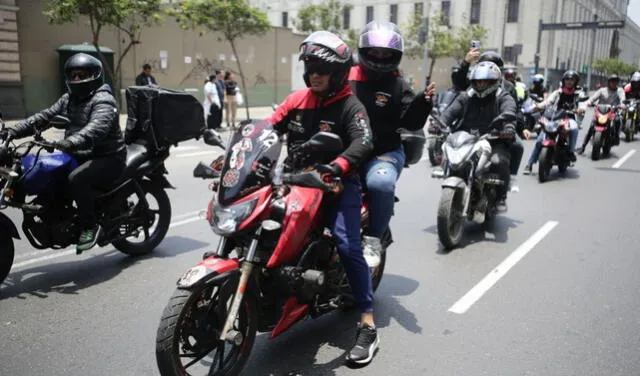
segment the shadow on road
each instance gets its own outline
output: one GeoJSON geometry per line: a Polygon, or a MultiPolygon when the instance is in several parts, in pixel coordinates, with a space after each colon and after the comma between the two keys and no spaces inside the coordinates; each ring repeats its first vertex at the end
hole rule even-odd
{"type": "MultiPolygon", "coordinates": [[[[506,243],[508,240],[508,233],[509,229],[514,228],[523,223],[522,221],[513,219],[502,215],[498,215],[493,220],[480,224],[469,222],[465,223],[464,235],[460,244],[456,249],[463,249],[468,246],[484,241],[489,241],[497,243],[506,243]],[[487,237],[487,233],[493,235],[493,237],[487,237]]],[[[423,231],[437,235],[437,225],[433,225],[423,229],[423,231]]],[[[446,250],[439,241],[437,252],[439,254],[447,254],[454,250],[446,250]]]]}
{"type": "MultiPolygon", "coordinates": [[[[344,360],[353,343],[359,315],[355,309],[347,312],[336,311],[314,320],[309,320],[298,323],[291,330],[272,340],[268,340],[268,333],[257,336],[253,351],[242,375],[269,376],[336,376],[336,370],[342,367],[348,367],[344,360]],[[321,359],[317,358],[322,347],[321,359]]],[[[376,294],[375,307],[376,324],[379,329],[389,326],[392,318],[408,332],[406,335],[421,335],[422,329],[418,323],[415,315],[404,307],[396,297],[411,295],[419,285],[417,281],[398,275],[388,274],[383,277],[380,287],[376,294]]]]}
{"type": "MultiPolygon", "coordinates": [[[[50,293],[69,294],[76,294],[81,290],[109,280],[118,275],[121,271],[147,259],[156,258],[166,258],[171,257],[207,246],[208,244],[197,240],[176,236],[166,238],[155,251],[148,255],[139,257],[130,257],[116,250],[109,251],[105,253],[96,254],[92,257],[75,261],[59,262],[54,262],[23,269],[10,273],[0,289],[0,300],[14,297],[25,299],[29,296],[41,298],[47,298],[50,293]]],[[[52,251],[51,255],[56,255],[52,251]]]]}

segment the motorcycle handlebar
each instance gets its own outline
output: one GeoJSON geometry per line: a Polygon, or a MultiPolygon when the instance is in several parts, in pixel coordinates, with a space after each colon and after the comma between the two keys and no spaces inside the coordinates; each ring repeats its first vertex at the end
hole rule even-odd
{"type": "Polygon", "coordinates": [[[289,173],[283,174],[282,179],[283,184],[298,186],[303,187],[321,189],[326,192],[330,192],[335,191],[337,186],[341,183],[341,179],[338,177],[333,177],[330,182],[327,182],[319,172],[314,170],[297,173],[289,173]]]}

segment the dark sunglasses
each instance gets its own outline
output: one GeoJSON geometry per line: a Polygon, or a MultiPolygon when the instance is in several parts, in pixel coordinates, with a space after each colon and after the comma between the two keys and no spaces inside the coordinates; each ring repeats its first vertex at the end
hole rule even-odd
{"type": "Polygon", "coordinates": [[[84,80],[89,78],[92,76],[91,73],[84,71],[74,71],[70,73],[70,78],[76,80],[74,79],[84,80]]]}
{"type": "Polygon", "coordinates": [[[313,74],[315,73],[319,75],[327,75],[333,73],[334,69],[335,68],[331,65],[326,63],[305,63],[305,73],[308,74],[313,74]]]}

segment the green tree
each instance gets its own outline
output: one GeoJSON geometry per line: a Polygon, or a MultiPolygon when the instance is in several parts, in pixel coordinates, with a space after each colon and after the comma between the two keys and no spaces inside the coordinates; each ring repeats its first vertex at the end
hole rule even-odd
{"type": "Polygon", "coordinates": [[[107,72],[117,84],[116,92],[118,97],[121,84],[121,72],[123,59],[135,45],[140,43],[141,33],[144,28],[159,24],[162,20],[161,0],[52,0],[47,3],[43,13],[48,19],[50,23],[58,25],[77,22],[82,16],[86,16],[92,33],[92,44],[96,49],[107,72]],[[100,40],[101,32],[108,27],[116,28],[127,36],[127,44],[117,60],[114,72],[107,62],[104,55],[100,49],[100,40]]]}
{"type": "MultiPolygon", "coordinates": [[[[427,42],[428,52],[428,56],[431,60],[429,68],[428,76],[431,76],[436,62],[439,58],[451,56],[455,42],[455,33],[447,26],[445,16],[441,13],[430,19],[427,42]]],[[[423,15],[415,13],[407,25],[404,25],[405,43],[405,56],[416,58],[421,58],[424,53],[424,44],[420,43],[423,20],[423,15]]]]}
{"type": "Polygon", "coordinates": [[[301,8],[298,12],[298,16],[293,23],[296,28],[305,33],[310,33],[320,30],[325,30],[333,33],[339,36],[353,49],[357,49],[358,38],[357,31],[351,29],[345,30],[342,23],[342,19],[345,12],[349,12],[353,7],[351,4],[343,3],[339,0],[330,0],[326,3],[315,5],[308,5],[301,8]]]}
{"type": "Polygon", "coordinates": [[[637,70],[637,66],[627,63],[619,59],[611,58],[599,58],[594,62],[593,67],[595,70],[607,73],[608,74],[617,74],[623,76],[628,76],[632,74],[637,70]]]}
{"type": "Polygon", "coordinates": [[[250,118],[249,101],[245,77],[237,50],[237,42],[239,38],[251,35],[257,36],[264,35],[271,27],[267,15],[259,9],[252,7],[244,0],[184,0],[175,5],[173,9],[168,10],[168,13],[176,18],[183,29],[190,29],[199,30],[201,35],[208,32],[221,33],[219,40],[226,40],[230,45],[233,53],[236,57],[236,61],[241,78],[245,99],[246,118],[250,118]]]}

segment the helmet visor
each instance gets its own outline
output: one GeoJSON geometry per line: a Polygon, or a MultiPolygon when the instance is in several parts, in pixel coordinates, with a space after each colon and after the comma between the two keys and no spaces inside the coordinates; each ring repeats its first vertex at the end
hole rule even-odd
{"type": "Polygon", "coordinates": [[[399,34],[391,30],[385,29],[380,29],[376,30],[371,30],[359,36],[358,48],[386,48],[402,52],[404,51],[404,40],[399,34]]]}

